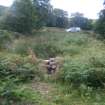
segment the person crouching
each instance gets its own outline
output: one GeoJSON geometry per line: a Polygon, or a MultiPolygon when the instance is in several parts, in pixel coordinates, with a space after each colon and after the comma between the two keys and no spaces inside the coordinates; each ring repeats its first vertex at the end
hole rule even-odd
{"type": "Polygon", "coordinates": [[[57,68],[57,64],[55,60],[55,58],[50,58],[47,63],[47,73],[50,74],[55,73],[55,72],[57,68]]]}

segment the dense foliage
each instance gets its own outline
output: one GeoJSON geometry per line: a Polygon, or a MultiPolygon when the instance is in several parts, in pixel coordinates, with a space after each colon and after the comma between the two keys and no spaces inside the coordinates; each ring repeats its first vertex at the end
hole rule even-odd
{"type": "Polygon", "coordinates": [[[73,27],[79,27],[84,30],[92,30],[92,20],[87,18],[82,15],[84,14],[79,13],[75,13],[71,15],[70,22],[70,26],[73,27]]]}
{"type": "Polygon", "coordinates": [[[0,12],[2,16],[1,15],[0,23],[0,27],[3,29],[5,29],[21,33],[31,33],[33,29],[38,29],[44,26],[56,27],[60,27],[64,28],[67,27],[68,23],[68,17],[67,12],[60,9],[53,9],[53,7],[51,5],[49,0],[32,0],[34,1],[30,0],[25,1],[23,0],[15,0],[11,7],[5,10],[9,10],[8,11],[4,13],[2,7],[0,10],[2,12],[0,12]]]}
{"type": "Polygon", "coordinates": [[[67,28],[69,24],[68,17],[68,13],[66,11],[59,9],[55,8],[50,15],[48,21],[47,26],[54,27],[67,28]]]}
{"type": "Polygon", "coordinates": [[[95,31],[100,34],[102,38],[105,38],[104,33],[105,35],[105,9],[101,10],[99,19],[96,21],[95,27],[95,31]]]}
{"type": "Polygon", "coordinates": [[[2,16],[7,12],[8,8],[9,7],[1,6],[0,7],[0,16],[2,16]]]}
{"type": "MultiPolygon", "coordinates": [[[[100,36],[102,39],[105,38],[105,6],[104,8],[104,9],[100,11],[99,15],[99,19],[96,21],[95,26],[95,32],[100,34],[100,36]]],[[[105,5],[105,1],[104,4],[105,5]]]]}
{"type": "Polygon", "coordinates": [[[88,62],[82,63],[84,62],[75,62],[73,61],[69,62],[65,62],[63,70],[61,74],[61,77],[63,81],[64,82],[69,83],[67,84],[72,85],[76,87],[77,88],[78,88],[83,84],[87,86],[96,88],[101,87],[101,88],[104,87],[105,81],[105,76],[104,78],[105,72],[104,57],[103,59],[101,58],[97,58],[91,57],[93,58],[90,58],[88,62]]]}
{"type": "MultiPolygon", "coordinates": [[[[66,11],[52,7],[49,0],[15,0],[13,4],[10,8],[0,7],[0,105],[60,105],[69,105],[69,104],[73,105],[79,103],[79,105],[105,105],[105,93],[102,91],[105,87],[105,43],[100,41],[95,38],[93,33],[89,31],[83,31],[76,33],[67,33],[64,28],[69,27],[79,27],[85,30],[91,30],[93,21],[84,17],[81,13],[73,13],[69,21],[68,17],[68,13],[66,11]],[[55,74],[49,76],[46,72],[47,72],[44,60],[51,58],[49,57],[56,57],[59,68],[55,74]],[[58,28],[48,28],[45,26],[54,27],[60,27],[58,28]]],[[[96,30],[104,39],[105,23],[105,10],[103,9],[100,13],[100,17],[96,23],[96,30]]]]}
{"type": "MultiPolygon", "coordinates": [[[[4,35],[10,36],[9,49],[8,47],[4,49],[1,51],[0,56],[0,99],[2,100],[0,103],[1,105],[7,103],[11,105],[15,105],[13,104],[20,105],[29,104],[36,105],[34,104],[41,105],[49,105],[49,103],[53,104],[57,104],[58,105],[62,103],[65,105],[71,103],[69,102],[73,103],[74,101],[79,102],[83,101],[84,99],[89,102],[89,104],[97,102],[98,103],[97,95],[99,95],[101,101],[104,102],[104,94],[93,91],[97,89],[96,88],[101,90],[101,92],[104,87],[105,77],[104,79],[105,71],[105,64],[104,66],[105,60],[105,54],[104,49],[105,51],[104,43],[98,40],[97,40],[92,36],[93,34],[88,32],[70,33],[65,32],[61,29],[51,28],[45,28],[44,31],[32,33],[34,34],[30,37],[20,35],[17,39],[17,37],[12,37],[17,33],[5,31],[1,31],[1,36],[4,35]],[[60,65],[60,69],[57,71],[55,75],[48,76],[44,68],[41,64],[42,59],[48,59],[50,55],[57,56],[59,59],[62,65],[60,65]],[[32,56],[28,51],[29,47],[31,47],[37,58],[36,62],[32,61],[32,56]],[[53,87],[49,88],[48,83],[53,87]],[[50,102],[49,101],[50,93],[51,97],[50,102]],[[74,98],[76,97],[79,99],[78,101],[74,98]],[[52,93],[52,88],[54,88],[53,92],[52,93]],[[45,85],[44,82],[48,82],[45,85]],[[42,87],[41,85],[42,82],[42,87]],[[63,84],[58,84],[61,83],[63,84]]],[[[3,39],[4,40],[6,42],[1,44],[3,45],[8,41],[3,39]]],[[[84,102],[83,104],[80,105],[84,105],[84,102]]],[[[7,38],[9,41],[8,37],[7,38]]]]}
{"type": "Polygon", "coordinates": [[[12,31],[23,33],[28,33],[26,32],[30,33],[31,32],[33,28],[33,24],[35,20],[36,19],[34,15],[35,13],[35,11],[32,4],[31,0],[23,1],[25,0],[15,0],[13,4],[10,8],[7,14],[6,15],[4,20],[2,24],[4,25],[3,27],[4,29],[8,29],[12,31]]]}

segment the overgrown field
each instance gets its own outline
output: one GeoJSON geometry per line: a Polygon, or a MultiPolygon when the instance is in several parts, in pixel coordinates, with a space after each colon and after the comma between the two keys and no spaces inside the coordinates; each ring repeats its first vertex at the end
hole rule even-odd
{"type": "Polygon", "coordinates": [[[0,50],[1,48],[0,55],[0,105],[56,105],[105,105],[105,45],[104,41],[96,39],[96,35],[94,33],[90,32],[68,33],[61,30],[55,29],[45,29],[38,32],[33,31],[32,35],[21,35],[17,33],[10,32],[4,31],[0,31],[0,50]],[[50,57],[57,57],[62,59],[63,63],[61,66],[59,71],[54,75],[49,76],[44,72],[44,68],[40,66],[41,61],[50,57]],[[30,53],[29,49],[33,50],[37,58],[37,62],[34,62],[30,53]]]}

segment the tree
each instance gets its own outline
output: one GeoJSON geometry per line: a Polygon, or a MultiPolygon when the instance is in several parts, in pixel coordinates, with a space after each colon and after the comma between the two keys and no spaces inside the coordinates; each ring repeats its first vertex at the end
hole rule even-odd
{"type": "Polygon", "coordinates": [[[30,33],[33,28],[33,24],[36,18],[35,17],[35,9],[33,7],[32,0],[15,0],[13,4],[10,8],[8,14],[7,14],[5,19],[4,22],[4,28],[6,28],[10,30],[22,33],[30,33]]]}
{"type": "Polygon", "coordinates": [[[95,26],[95,32],[100,34],[101,37],[105,39],[105,0],[104,0],[104,4],[103,2],[104,7],[103,10],[100,11],[99,15],[99,19],[96,21],[95,26]]]}
{"type": "Polygon", "coordinates": [[[55,17],[53,10],[49,15],[47,19],[47,23],[46,26],[51,27],[56,27],[56,15],[55,17]]]}
{"type": "Polygon", "coordinates": [[[64,10],[55,8],[54,10],[53,8],[49,11],[47,19],[47,23],[46,26],[51,27],[58,27],[63,28],[67,27],[68,23],[68,13],[65,11],[64,10]]]}
{"type": "Polygon", "coordinates": [[[7,12],[8,11],[8,7],[2,6],[0,6],[0,28],[2,28],[2,24],[1,23],[4,18],[4,16],[7,12]]]}
{"type": "Polygon", "coordinates": [[[70,25],[70,27],[79,27],[83,29],[84,30],[88,30],[92,29],[92,20],[89,19],[84,17],[82,13],[77,13],[79,12],[71,14],[70,25]]]}
{"type": "Polygon", "coordinates": [[[33,0],[34,7],[36,11],[38,18],[38,20],[35,25],[36,28],[39,28],[43,26],[46,26],[49,20],[50,15],[52,15],[53,8],[52,7],[49,0],[33,0]]]}
{"type": "Polygon", "coordinates": [[[0,6],[0,16],[3,16],[6,12],[8,9],[8,7],[2,6],[0,6]]]}
{"type": "Polygon", "coordinates": [[[95,27],[95,32],[100,34],[104,39],[105,37],[105,9],[104,9],[102,10],[101,10],[99,14],[99,18],[96,22],[95,27]]]}
{"type": "Polygon", "coordinates": [[[74,17],[83,17],[84,16],[83,13],[75,12],[77,13],[72,13],[71,15],[72,19],[74,17]]]}
{"type": "Polygon", "coordinates": [[[56,27],[60,27],[63,28],[67,27],[68,23],[68,15],[67,11],[66,11],[59,9],[55,8],[57,9],[54,9],[54,15],[56,19],[56,27]]]}
{"type": "Polygon", "coordinates": [[[55,10],[54,8],[50,16],[49,17],[49,21],[47,25],[48,26],[52,26],[57,27],[64,28],[68,26],[68,13],[65,11],[64,10],[55,8],[55,10]]]}

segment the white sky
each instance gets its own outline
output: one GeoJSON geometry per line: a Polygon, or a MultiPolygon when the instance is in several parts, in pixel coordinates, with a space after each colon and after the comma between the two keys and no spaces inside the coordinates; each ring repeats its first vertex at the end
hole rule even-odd
{"type": "Polygon", "coordinates": [[[13,0],[0,0],[0,5],[9,6],[13,3],[13,0]]]}
{"type": "MultiPolygon", "coordinates": [[[[55,7],[53,8],[58,8],[68,11],[69,14],[76,12],[78,12],[83,13],[85,17],[92,18],[94,19],[98,17],[99,10],[100,11],[103,7],[103,0],[51,0],[51,4],[55,7]]],[[[9,6],[13,3],[13,0],[0,0],[0,5],[9,6]]]]}
{"type": "Polygon", "coordinates": [[[69,15],[72,13],[78,12],[83,13],[85,17],[91,18],[94,19],[98,18],[98,14],[101,9],[103,9],[103,0],[52,0],[51,3],[55,8],[58,8],[68,11],[69,15]]]}

